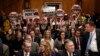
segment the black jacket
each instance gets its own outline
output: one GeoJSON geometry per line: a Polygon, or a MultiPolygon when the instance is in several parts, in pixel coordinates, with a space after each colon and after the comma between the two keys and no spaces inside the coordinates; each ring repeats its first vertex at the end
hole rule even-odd
{"type": "MultiPolygon", "coordinates": [[[[82,47],[81,45],[82,51],[82,56],[84,56],[86,48],[88,42],[89,36],[89,32],[85,32],[82,39],[82,47]]],[[[100,29],[96,29],[96,35],[97,47],[97,48],[100,53],[100,29]]]]}
{"type": "MultiPolygon", "coordinates": [[[[68,52],[67,54],[66,50],[60,50],[58,53],[59,56],[68,56],[68,52]]],[[[76,51],[73,53],[73,56],[80,56],[80,52],[76,51]]]]}
{"type": "MultiPolygon", "coordinates": [[[[22,50],[18,52],[19,53],[15,55],[17,56],[24,56],[24,52],[22,50]]],[[[37,55],[31,52],[30,51],[30,56],[37,56],[37,55]]]]}

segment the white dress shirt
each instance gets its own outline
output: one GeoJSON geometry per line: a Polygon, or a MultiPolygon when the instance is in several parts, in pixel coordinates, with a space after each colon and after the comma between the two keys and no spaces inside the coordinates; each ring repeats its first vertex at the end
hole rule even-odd
{"type": "Polygon", "coordinates": [[[30,56],[30,52],[27,52],[27,54],[24,50],[24,56],[30,56]]]}
{"type": "Polygon", "coordinates": [[[73,53],[71,53],[67,51],[68,56],[73,56],[73,53]]]}
{"type": "Polygon", "coordinates": [[[92,38],[90,46],[90,50],[93,52],[98,52],[97,45],[96,37],[96,33],[95,29],[91,32],[93,37],[92,38]]]}

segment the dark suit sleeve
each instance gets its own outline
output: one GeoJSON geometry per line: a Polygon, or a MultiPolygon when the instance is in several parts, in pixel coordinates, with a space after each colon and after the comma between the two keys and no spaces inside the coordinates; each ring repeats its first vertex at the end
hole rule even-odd
{"type": "Polygon", "coordinates": [[[58,56],[68,56],[68,55],[65,50],[61,50],[58,52],[58,56]]]}
{"type": "Polygon", "coordinates": [[[96,38],[97,42],[97,47],[100,54],[100,29],[96,29],[96,34],[97,40],[96,38]]]}
{"type": "Polygon", "coordinates": [[[58,56],[62,56],[62,52],[61,49],[58,53],[58,56]]]}
{"type": "Polygon", "coordinates": [[[24,56],[23,51],[21,50],[14,56],[24,56]]]}
{"type": "Polygon", "coordinates": [[[81,52],[78,50],[76,50],[74,56],[81,56],[81,52]]]}
{"type": "Polygon", "coordinates": [[[86,48],[87,42],[89,37],[89,33],[88,32],[84,32],[82,36],[81,43],[81,56],[84,56],[86,48]]]}

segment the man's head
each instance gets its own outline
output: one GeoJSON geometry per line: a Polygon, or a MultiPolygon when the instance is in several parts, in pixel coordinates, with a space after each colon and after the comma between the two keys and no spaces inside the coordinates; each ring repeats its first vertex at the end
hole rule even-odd
{"type": "Polygon", "coordinates": [[[35,37],[35,33],[32,29],[32,31],[30,31],[30,34],[32,38],[35,37]]]}
{"type": "Polygon", "coordinates": [[[75,50],[74,44],[71,40],[67,39],[68,40],[65,40],[64,44],[66,51],[70,52],[74,52],[75,50]]]}
{"type": "Polygon", "coordinates": [[[23,51],[28,52],[32,51],[31,50],[31,43],[27,41],[26,40],[23,44],[23,51]]]}
{"type": "Polygon", "coordinates": [[[35,34],[39,34],[40,32],[40,28],[38,27],[37,26],[34,30],[35,34]]]}
{"type": "Polygon", "coordinates": [[[88,23],[86,23],[85,26],[85,31],[90,32],[94,30],[96,26],[95,25],[94,23],[90,22],[88,23]]]}
{"type": "Polygon", "coordinates": [[[76,37],[80,37],[81,32],[79,31],[81,30],[75,30],[75,35],[76,37]]]}
{"type": "Polygon", "coordinates": [[[23,32],[27,32],[27,27],[25,25],[23,28],[23,32]]]}
{"type": "Polygon", "coordinates": [[[31,35],[27,34],[25,37],[25,40],[32,42],[32,38],[31,35]]]}

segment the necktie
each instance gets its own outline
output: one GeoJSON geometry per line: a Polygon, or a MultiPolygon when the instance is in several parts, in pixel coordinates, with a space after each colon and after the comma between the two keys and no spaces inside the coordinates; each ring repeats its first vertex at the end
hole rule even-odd
{"type": "Polygon", "coordinates": [[[90,31],[90,35],[88,41],[86,48],[86,53],[89,51],[91,42],[93,35],[90,31]]]}
{"type": "Polygon", "coordinates": [[[29,55],[27,54],[29,53],[25,53],[25,56],[29,55]]]}
{"type": "Polygon", "coordinates": [[[69,53],[69,56],[71,56],[71,53],[69,53]]]}
{"type": "Polygon", "coordinates": [[[79,38],[77,38],[77,49],[79,49],[79,44],[80,46],[79,39],[79,38]]]}

